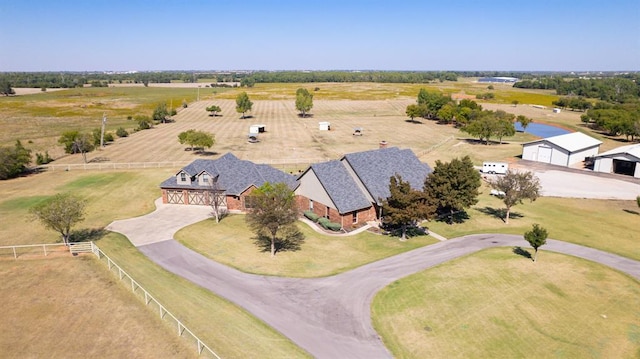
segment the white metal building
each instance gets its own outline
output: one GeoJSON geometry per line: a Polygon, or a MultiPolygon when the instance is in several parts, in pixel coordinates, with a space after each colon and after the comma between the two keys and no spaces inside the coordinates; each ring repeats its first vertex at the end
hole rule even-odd
{"type": "Polygon", "coordinates": [[[640,144],[634,144],[616,148],[595,156],[594,163],[594,171],[598,172],[615,173],[633,176],[633,177],[640,178],[640,144]]]}
{"type": "Polygon", "coordinates": [[[584,161],[586,157],[591,157],[597,155],[602,142],[598,140],[580,132],[573,133],[550,137],[525,143],[523,145],[522,159],[546,163],[563,166],[569,166],[584,161]]]}

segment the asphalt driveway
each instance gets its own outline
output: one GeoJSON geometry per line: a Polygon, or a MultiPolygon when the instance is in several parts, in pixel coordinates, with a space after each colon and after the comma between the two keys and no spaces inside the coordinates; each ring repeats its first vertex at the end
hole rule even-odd
{"type": "MultiPolygon", "coordinates": [[[[210,216],[211,208],[202,206],[163,205],[159,202],[157,211],[145,216],[111,223],[107,229],[124,234],[150,259],[167,270],[183,277],[239,305],[277,330],[317,358],[387,358],[392,357],[371,325],[370,303],[378,291],[394,281],[442,263],[489,247],[508,246],[530,247],[522,236],[493,234],[472,235],[449,240],[381,260],[335,276],[315,279],[284,278],[246,274],[213,261],[183,246],[171,238],[179,227],[193,223],[210,216]]],[[[568,254],[601,263],[628,274],[640,281],[640,262],[597,250],[555,240],[549,240],[544,250],[568,254]]]]}

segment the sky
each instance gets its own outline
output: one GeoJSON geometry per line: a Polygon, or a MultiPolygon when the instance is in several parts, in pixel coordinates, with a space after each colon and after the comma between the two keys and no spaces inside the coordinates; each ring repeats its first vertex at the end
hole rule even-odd
{"type": "Polygon", "coordinates": [[[134,71],[188,70],[347,70],[464,71],[640,71],[640,0],[456,0],[452,1],[368,0],[281,0],[0,0],[0,71],[134,71]]]}

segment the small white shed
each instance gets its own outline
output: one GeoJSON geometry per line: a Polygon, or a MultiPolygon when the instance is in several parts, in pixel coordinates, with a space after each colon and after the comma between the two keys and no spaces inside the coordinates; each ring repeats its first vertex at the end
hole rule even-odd
{"type": "Polygon", "coordinates": [[[263,124],[255,124],[250,126],[249,133],[252,134],[262,133],[265,132],[265,127],[267,127],[263,124]]]}
{"type": "Polygon", "coordinates": [[[330,122],[322,121],[324,122],[319,122],[319,130],[322,131],[330,131],[330,122]]]}
{"type": "Polygon", "coordinates": [[[523,145],[522,159],[563,166],[569,166],[584,161],[586,157],[591,157],[596,155],[602,142],[598,140],[580,132],[575,132],[567,134],[545,138],[538,140],[525,143],[523,145]]]}
{"type": "Polygon", "coordinates": [[[616,148],[598,155],[594,159],[594,171],[599,172],[622,174],[632,176],[636,178],[640,178],[640,144],[634,144],[616,148]]]}

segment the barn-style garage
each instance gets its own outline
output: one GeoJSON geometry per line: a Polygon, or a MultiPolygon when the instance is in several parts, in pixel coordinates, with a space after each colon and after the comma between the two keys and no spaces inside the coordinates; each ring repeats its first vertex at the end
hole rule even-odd
{"type": "Polygon", "coordinates": [[[550,137],[525,143],[523,145],[522,159],[563,166],[570,166],[585,160],[585,158],[594,156],[599,152],[599,148],[602,142],[585,134],[578,132],[550,137]]]}
{"type": "Polygon", "coordinates": [[[630,145],[619,147],[595,156],[594,161],[594,171],[600,172],[621,174],[640,178],[640,144],[633,144],[635,145],[630,145]]]}

